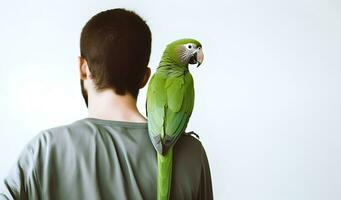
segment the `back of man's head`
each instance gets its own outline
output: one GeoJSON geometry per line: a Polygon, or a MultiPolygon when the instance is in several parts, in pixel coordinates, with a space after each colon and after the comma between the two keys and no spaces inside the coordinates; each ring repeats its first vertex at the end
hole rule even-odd
{"type": "Polygon", "coordinates": [[[113,9],[98,13],[90,19],[82,29],[80,43],[80,49],[81,57],[87,61],[90,72],[94,80],[95,86],[98,91],[109,88],[113,89],[118,95],[123,95],[127,92],[136,98],[146,71],[149,60],[151,49],[151,32],[148,26],[143,19],[133,12],[122,9],[113,9]]]}

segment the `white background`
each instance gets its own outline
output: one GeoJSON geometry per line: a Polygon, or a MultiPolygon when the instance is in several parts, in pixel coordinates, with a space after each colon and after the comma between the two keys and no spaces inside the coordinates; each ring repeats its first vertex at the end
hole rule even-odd
{"type": "MultiPolygon", "coordinates": [[[[126,1],[119,3],[112,1],[38,1],[12,1],[1,1],[0,12],[0,149],[0,178],[4,177],[26,143],[41,130],[69,123],[87,116],[87,111],[80,92],[77,58],[79,54],[79,38],[81,29],[89,18],[100,11],[117,7],[123,7],[134,10],[146,20],[153,32],[153,43],[150,67],[155,71],[165,45],[172,40],[190,36],[202,41],[205,60],[201,67],[191,69],[195,80],[196,102],[188,130],[194,130],[199,134],[208,156],[211,168],[215,199],[244,200],[341,200],[341,97],[340,92],[341,80],[341,2],[336,0],[274,0],[204,1],[192,0],[163,3],[159,1],[126,1]]],[[[138,106],[144,114],[145,87],[139,96],[138,106]]]]}

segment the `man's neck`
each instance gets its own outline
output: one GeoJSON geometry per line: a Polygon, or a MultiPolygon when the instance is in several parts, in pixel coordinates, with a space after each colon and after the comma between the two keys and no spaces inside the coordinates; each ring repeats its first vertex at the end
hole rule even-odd
{"type": "Polygon", "coordinates": [[[129,94],[123,95],[118,95],[111,90],[106,90],[99,93],[92,93],[89,97],[88,113],[88,117],[93,118],[116,121],[139,122],[147,122],[146,118],[138,111],[136,104],[136,99],[129,94]]]}

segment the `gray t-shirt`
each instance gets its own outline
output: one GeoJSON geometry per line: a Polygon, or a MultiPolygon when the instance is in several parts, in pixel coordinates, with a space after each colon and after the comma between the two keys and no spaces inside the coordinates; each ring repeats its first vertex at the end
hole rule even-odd
{"type": "MultiPolygon", "coordinates": [[[[147,123],[113,121],[94,118],[85,118],[66,125],[47,129],[42,131],[28,143],[21,153],[17,161],[6,178],[1,184],[0,191],[0,199],[21,199],[68,200],[87,199],[91,200],[102,199],[116,199],[121,200],[130,199],[137,200],[141,199],[150,200],[156,199],[157,161],[155,151],[148,135],[147,123]]],[[[199,140],[189,135],[182,135],[174,147],[173,169],[171,199],[181,200],[200,199],[213,199],[211,178],[209,164],[203,147],[199,140]]]]}

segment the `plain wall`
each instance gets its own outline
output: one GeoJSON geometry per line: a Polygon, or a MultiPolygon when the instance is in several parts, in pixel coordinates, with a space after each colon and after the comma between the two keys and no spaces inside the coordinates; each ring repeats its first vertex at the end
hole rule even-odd
{"type": "MultiPolygon", "coordinates": [[[[0,143],[0,179],[6,175],[26,143],[41,130],[73,122],[88,115],[80,90],[77,60],[79,53],[79,38],[81,29],[89,18],[100,11],[117,7],[132,9],[145,18],[153,33],[153,42],[150,66],[154,73],[165,45],[173,40],[190,36],[201,41],[206,58],[200,68],[190,68],[195,80],[196,98],[193,114],[187,129],[199,134],[210,162],[215,199],[246,200],[341,200],[341,135],[341,97],[340,93],[341,79],[341,2],[334,0],[273,0],[207,1],[201,2],[196,0],[163,2],[159,1],[88,1],[20,1],[1,1],[0,12],[0,143]]],[[[138,101],[139,108],[144,113],[146,87],[141,91],[138,101]]]]}

